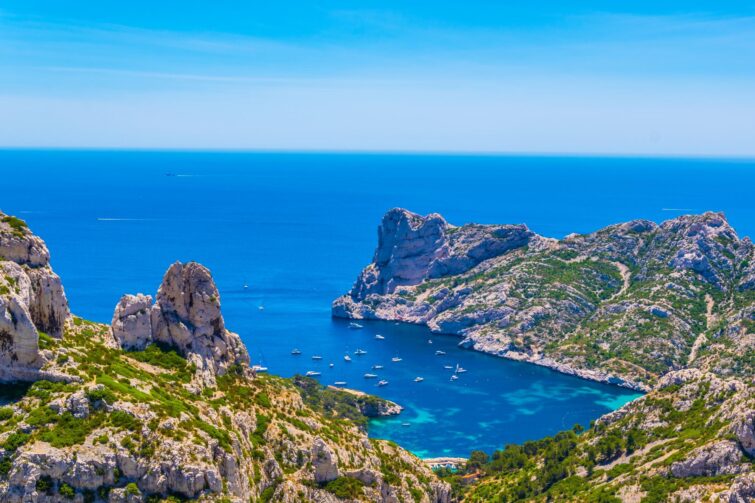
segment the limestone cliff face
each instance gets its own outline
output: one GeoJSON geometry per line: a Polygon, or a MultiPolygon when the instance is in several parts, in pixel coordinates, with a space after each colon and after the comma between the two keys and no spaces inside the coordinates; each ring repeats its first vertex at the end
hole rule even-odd
{"type": "Polygon", "coordinates": [[[648,390],[662,373],[693,364],[719,373],[739,375],[751,370],[755,356],[754,247],[749,239],[740,239],[721,213],[690,214],[658,224],[643,219],[611,226],[586,235],[570,235],[560,241],[539,237],[524,226],[475,225],[451,226],[439,215],[423,217],[395,208],[384,217],[373,262],[366,267],[349,293],[333,301],[333,316],[360,319],[380,319],[425,324],[433,331],[462,336],[464,346],[509,358],[528,361],[582,377],[648,390]]]}
{"type": "Polygon", "coordinates": [[[43,370],[48,361],[39,348],[39,331],[53,337],[60,337],[70,315],[66,298],[60,279],[50,267],[48,250],[43,241],[32,233],[22,220],[0,213],[0,381],[17,380],[33,380],[44,374],[51,378],[56,377],[43,370]]]}
{"type": "Polygon", "coordinates": [[[185,264],[176,261],[165,274],[154,305],[150,296],[140,295],[125,295],[116,307],[112,323],[113,336],[120,346],[126,349],[143,349],[151,342],[160,342],[175,348],[196,366],[196,383],[200,386],[214,386],[216,376],[224,374],[231,365],[242,364],[248,366],[249,356],[238,335],[227,330],[221,313],[219,293],[209,270],[200,264],[193,262],[185,264]]]}

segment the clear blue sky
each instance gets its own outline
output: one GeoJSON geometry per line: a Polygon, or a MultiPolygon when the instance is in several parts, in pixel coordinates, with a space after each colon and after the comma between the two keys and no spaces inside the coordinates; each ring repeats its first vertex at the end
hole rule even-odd
{"type": "Polygon", "coordinates": [[[496,0],[381,2],[298,1],[274,2],[234,1],[112,1],[6,0],[0,3],[0,146],[435,151],[720,155],[755,156],[755,1],[624,1],[570,0],[530,2],[496,0]]]}

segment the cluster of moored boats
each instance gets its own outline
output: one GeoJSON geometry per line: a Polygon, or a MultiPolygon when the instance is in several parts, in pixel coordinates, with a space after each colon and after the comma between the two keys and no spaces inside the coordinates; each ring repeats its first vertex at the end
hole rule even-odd
{"type": "MultiPolygon", "coordinates": [[[[454,381],[458,380],[460,374],[468,371],[458,364],[455,367],[451,365],[445,365],[444,369],[454,371],[449,380],[454,381]]],[[[304,374],[309,377],[320,377],[322,373],[311,369],[304,374]]],[[[379,377],[377,373],[369,372],[364,374],[364,379],[376,379],[379,377]]],[[[362,356],[368,353],[362,349],[358,349],[352,353],[356,356],[362,356]]],[[[350,323],[348,328],[355,329],[360,329],[364,327],[357,323],[350,323]]],[[[399,356],[391,358],[391,363],[399,363],[403,361],[399,356]]],[[[377,386],[385,386],[390,383],[386,380],[378,380],[377,386]]],[[[291,352],[292,355],[297,356],[303,354],[300,350],[295,348],[291,352]]],[[[447,352],[440,350],[435,350],[435,356],[444,356],[447,352]]],[[[376,364],[371,367],[372,370],[379,370],[384,368],[383,365],[376,364]]],[[[335,381],[334,386],[344,386],[348,383],[344,381],[335,381]]],[[[324,358],[320,355],[312,355],[312,360],[318,361],[324,358]]],[[[419,383],[424,381],[424,377],[418,376],[412,381],[419,383]]],[[[351,355],[347,354],[344,357],[344,361],[348,363],[352,361],[351,355]]],[[[380,340],[386,339],[381,335],[376,333],[375,339],[380,340]]],[[[330,363],[328,367],[333,368],[335,363],[330,363]]],[[[428,340],[428,344],[432,344],[432,340],[428,340]]]]}

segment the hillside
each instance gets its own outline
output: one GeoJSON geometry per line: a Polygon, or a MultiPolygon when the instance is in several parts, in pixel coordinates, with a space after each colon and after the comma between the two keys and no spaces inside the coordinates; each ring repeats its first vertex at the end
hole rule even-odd
{"type": "Polygon", "coordinates": [[[733,503],[747,503],[755,499],[755,396],[751,383],[735,379],[723,379],[696,369],[673,371],[663,377],[652,392],[597,420],[592,428],[582,433],[580,428],[559,433],[553,437],[506,447],[488,457],[479,453],[473,454],[465,474],[447,475],[459,497],[468,502],[524,501],[623,502],[686,502],[715,501],[733,503]]]}
{"type": "Polygon", "coordinates": [[[378,230],[378,244],[372,263],[364,269],[350,292],[333,302],[333,316],[357,319],[379,319],[424,324],[435,332],[461,336],[464,346],[503,357],[532,362],[586,378],[648,391],[666,372],[694,366],[721,376],[752,376],[755,363],[755,247],[748,238],[740,239],[721,213],[683,216],[658,224],[643,219],[616,225],[585,235],[571,235],[561,240],[541,237],[523,225],[450,225],[437,213],[423,217],[399,208],[387,212],[378,230]]]}
{"type": "Polygon", "coordinates": [[[125,296],[115,309],[112,326],[90,322],[70,315],[60,279],[52,271],[46,246],[21,220],[0,214],[0,383],[0,464],[0,502],[130,502],[196,499],[204,501],[319,501],[448,502],[450,490],[418,459],[392,443],[366,438],[363,410],[383,407],[379,399],[356,400],[352,394],[325,389],[307,379],[291,380],[255,373],[249,365],[249,355],[239,337],[226,329],[220,310],[220,298],[209,271],[197,263],[171,265],[153,303],[148,295],[125,296]]]}

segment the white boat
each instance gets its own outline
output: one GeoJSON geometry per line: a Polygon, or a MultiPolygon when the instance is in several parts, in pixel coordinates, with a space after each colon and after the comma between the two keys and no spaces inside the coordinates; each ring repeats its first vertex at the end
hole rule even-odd
{"type": "Polygon", "coordinates": [[[318,355],[314,355],[310,358],[312,358],[312,360],[322,360],[322,356],[318,355]]]}
{"type": "Polygon", "coordinates": [[[334,366],[334,363],[330,363],[329,366],[331,368],[335,367],[334,366]]]}
{"type": "Polygon", "coordinates": [[[258,305],[258,310],[263,310],[265,309],[264,306],[260,305],[259,307],[258,305]]]}
{"type": "Polygon", "coordinates": [[[365,375],[364,373],[364,378],[370,379],[372,378],[376,378],[378,377],[377,374],[367,373],[365,375]]]}
{"type": "Polygon", "coordinates": [[[254,365],[250,368],[254,371],[259,373],[260,372],[264,372],[268,371],[268,368],[260,365],[254,365]]]}
{"type": "Polygon", "coordinates": [[[437,356],[446,355],[446,352],[441,350],[436,350],[435,355],[437,356]]]}
{"type": "Polygon", "coordinates": [[[292,355],[300,355],[303,353],[300,350],[295,348],[291,352],[292,355]]]}
{"type": "Polygon", "coordinates": [[[453,366],[449,365],[445,365],[444,368],[448,370],[452,370],[453,368],[453,366]]]}
{"type": "Polygon", "coordinates": [[[320,372],[316,371],[308,371],[306,374],[307,377],[313,377],[320,376],[321,374],[320,372]]]}
{"type": "Polygon", "coordinates": [[[386,338],[380,334],[376,334],[374,338],[378,340],[383,340],[386,338]]]}
{"type": "Polygon", "coordinates": [[[247,289],[249,288],[248,285],[249,284],[244,284],[243,287],[243,289],[247,289]]]}
{"type": "Polygon", "coordinates": [[[414,382],[420,382],[424,381],[424,378],[422,377],[415,377],[414,382]]]}
{"type": "Polygon", "coordinates": [[[362,329],[363,327],[364,326],[360,324],[355,322],[351,322],[348,327],[351,329],[362,329]]]}
{"type": "Polygon", "coordinates": [[[428,344],[433,344],[433,341],[430,339],[427,340],[428,344]]]}
{"type": "Polygon", "coordinates": [[[405,423],[401,423],[402,428],[403,427],[407,427],[410,426],[410,423],[409,423],[403,422],[405,423]]]}
{"type": "Polygon", "coordinates": [[[356,355],[362,355],[367,354],[367,351],[361,349],[357,349],[354,353],[356,355]]]}
{"type": "Polygon", "coordinates": [[[457,373],[462,373],[467,372],[467,370],[457,364],[455,371],[457,373]]]}
{"type": "Polygon", "coordinates": [[[385,367],[382,365],[376,364],[372,366],[372,369],[375,370],[383,369],[385,367]]]}
{"type": "Polygon", "coordinates": [[[345,361],[347,362],[351,362],[351,357],[349,355],[345,355],[344,358],[345,361]]]}
{"type": "Polygon", "coordinates": [[[348,383],[344,381],[337,381],[333,383],[335,384],[333,385],[338,386],[344,386],[348,383]]]}
{"type": "Polygon", "coordinates": [[[451,381],[454,381],[458,379],[458,375],[455,374],[451,376],[451,381]]]}
{"type": "Polygon", "coordinates": [[[398,357],[394,357],[390,360],[395,363],[403,361],[402,360],[402,358],[398,357]]]}
{"type": "Polygon", "coordinates": [[[388,385],[388,381],[386,380],[382,380],[378,382],[377,386],[381,387],[384,386],[388,385]]]}

